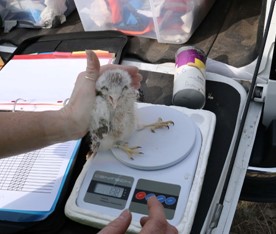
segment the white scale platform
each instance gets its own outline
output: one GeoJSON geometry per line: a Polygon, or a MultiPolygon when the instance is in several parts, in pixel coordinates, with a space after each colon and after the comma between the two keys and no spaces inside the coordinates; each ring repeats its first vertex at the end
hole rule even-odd
{"type": "Polygon", "coordinates": [[[96,227],[102,227],[118,216],[125,209],[129,209],[132,213],[132,222],[128,231],[139,232],[140,228],[139,219],[147,214],[147,199],[154,194],[164,206],[165,214],[169,222],[177,227],[180,232],[187,231],[191,227],[195,213],[211,146],[216,120],[214,113],[203,110],[193,110],[181,107],[144,104],[138,103],[138,118],[140,124],[149,124],[155,122],[160,116],[164,121],[171,120],[175,123],[168,128],[158,129],[153,133],[147,128],[136,132],[128,141],[129,146],[141,146],[143,154],[135,156],[133,161],[122,151],[115,148],[110,151],[98,153],[96,157],[88,160],[76,182],[65,208],[66,215],[75,221],[96,227]]]}

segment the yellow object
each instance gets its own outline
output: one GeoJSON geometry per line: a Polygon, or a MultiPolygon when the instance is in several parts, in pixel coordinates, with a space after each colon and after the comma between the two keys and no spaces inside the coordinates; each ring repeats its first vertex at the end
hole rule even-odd
{"type": "Polygon", "coordinates": [[[0,69],[4,66],[4,62],[0,56],[0,69]]]}
{"type": "Polygon", "coordinates": [[[187,65],[195,67],[201,69],[199,70],[204,69],[205,69],[205,64],[199,59],[195,58],[195,62],[193,63],[188,63],[187,65]]]}

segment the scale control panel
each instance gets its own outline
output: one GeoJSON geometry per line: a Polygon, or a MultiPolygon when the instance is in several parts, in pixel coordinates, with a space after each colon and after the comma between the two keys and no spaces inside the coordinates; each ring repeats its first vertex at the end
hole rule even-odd
{"type": "Polygon", "coordinates": [[[130,211],[143,214],[148,214],[147,201],[151,196],[156,196],[163,206],[165,212],[166,218],[170,220],[173,219],[176,208],[181,187],[178,185],[160,182],[149,180],[143,179],[139,179],[137,183],[135,191],[131,201],[130,208],[129,206],[130,211]]]}
{"type": "MultiPolygon", "coordinates": [[[[125,176],[107,172],[101,171],[95,171],[95,172],[86,192],[84,198],[84,202],[88,203],[112,208],[121,210],[127,208],[126,204],[130,196],[131,189],[134,183],[134,178],[129,176],[125,176]]],[[[173,219],[175,212],[181,187],[178,185],[160,182],[151,180],[143,179],[139,179],[137,183],[132,197],[130,203],[129,210],[136,213],[148,215],[147,200],[152,196],[156,196],[163,206],[165,211],[166,218],[170,220],[173,219]]]]}

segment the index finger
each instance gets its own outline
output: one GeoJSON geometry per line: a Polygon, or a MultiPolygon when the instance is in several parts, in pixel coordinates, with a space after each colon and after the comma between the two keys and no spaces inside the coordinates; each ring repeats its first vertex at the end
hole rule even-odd
{"type": "Polygon", "coordinates": [[[164,210],[162,205],[157,199],[154,195],[153,197],[150,197],[147,204],[148,204],[149,215],[145,216],[140,219],[140,223],[143,228],[141,232],[139,232],[144,234],[155,233],[167,233],[168,224],[165,215],[164,210]]]}
{"type": "Polygon", "coordinates": [[[150,197],[148,201],[149,217],[153,217],[157,219],[166,219],[165,213],[164,212],[164,208],[163,206],[158,200],[155,196],[151,196],[153,197],[150,197]]]}

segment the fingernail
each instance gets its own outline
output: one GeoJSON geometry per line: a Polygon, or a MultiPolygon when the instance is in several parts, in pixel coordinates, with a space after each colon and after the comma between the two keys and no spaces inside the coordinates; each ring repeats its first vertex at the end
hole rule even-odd
{"type": "Polygon", "coordinates": [[[130,213],[131,212],[127,209],[125,210],[121,213],[119,217],[123,219],[127,219],[129,217],[130,213]]]}
{"type": "Polygon", "coordinates": [[[148,201],[152,199],[157,199],[155,195],[153,195],[149,197],[148,200],[148,201]]]}

